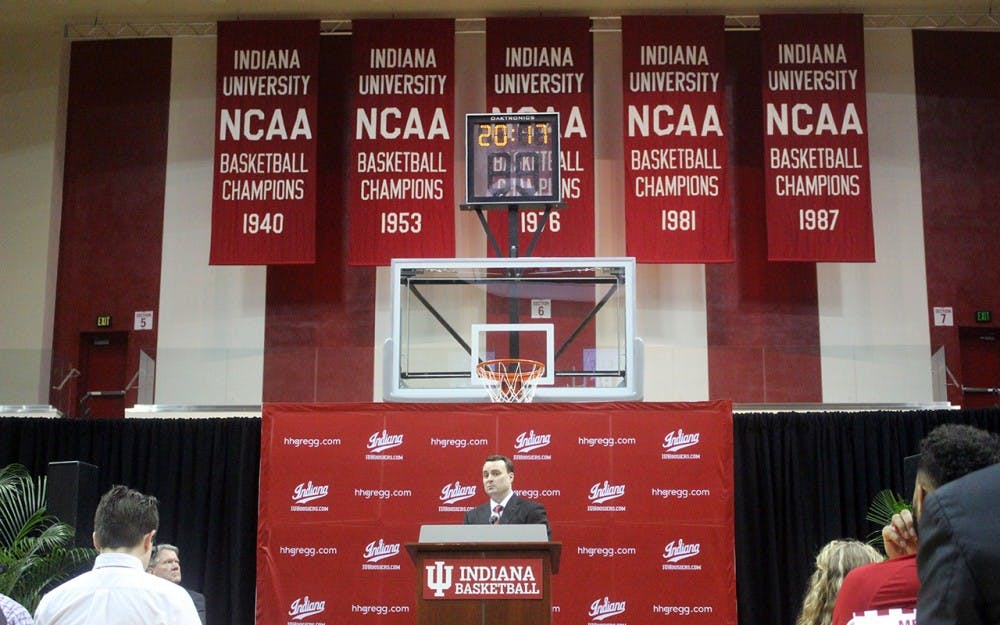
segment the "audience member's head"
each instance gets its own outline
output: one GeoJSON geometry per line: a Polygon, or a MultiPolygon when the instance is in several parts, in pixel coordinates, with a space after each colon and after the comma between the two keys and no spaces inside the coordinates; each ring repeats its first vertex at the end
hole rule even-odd
{"type": "Polygon", "coordinates": [[[1000,438],[995,434],[972,426],[959,424],[943,424],[931,431],[921,442],[921,450],[913,498],[914,516],[919,519],[923,500],[926,495],[942,485],[1000,461],[1000,438]]]}
{"type": "Polygon", "coordinates": [[[147,560],[152,547],[152,539],[158,527],[159,519],[157,498],[117,484],[101,497],[95,513],[94,526],[94,545],[100,551],[142,551],[147,560]]]}
{"type": "Polygon", "coordinates": [[[175,583],[180,583],[182,578],[178,547],[170,544],[160,543],[152,550],[148,568],[149,572],[159,577],[166,579],[175,583]]]}
{"type": "Polygon", "coordinates": [[[815,569],[809,580],[800,613],[796,621],[796,625],[827,625],[831,623],[833,610],[837,594],[847,573],[857,567],[883,560],[881,554],[871,546],[854,539],[837,539],[829,542],[821,549],[815,560],[815,569]]]}

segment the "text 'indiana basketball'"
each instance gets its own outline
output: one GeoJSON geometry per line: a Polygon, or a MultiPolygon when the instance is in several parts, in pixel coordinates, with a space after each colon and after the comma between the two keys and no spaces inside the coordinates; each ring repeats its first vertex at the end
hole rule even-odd
{"type": "Polygon", "coordinates": [[[423,598],[431,599],[542,599],[542,559],[441,559],[425,565],[423,598]]]}

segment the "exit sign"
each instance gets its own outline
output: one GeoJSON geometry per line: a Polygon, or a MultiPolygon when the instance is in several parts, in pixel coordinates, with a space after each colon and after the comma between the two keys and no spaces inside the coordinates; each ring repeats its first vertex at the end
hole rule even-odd
{"type": "Polygon", "coordinates": [[[976,312],[976,322],[983,323],[990,323],[992,319],[992,315],[990,310],[980,310],[976,312]]]}
{"type": "Polygon", "coordinates": [[[111,327],[112,323],[112,316],[109,314],[104,314],[96,316],[96,327],[101,328],[106,328],[111,327]]]}

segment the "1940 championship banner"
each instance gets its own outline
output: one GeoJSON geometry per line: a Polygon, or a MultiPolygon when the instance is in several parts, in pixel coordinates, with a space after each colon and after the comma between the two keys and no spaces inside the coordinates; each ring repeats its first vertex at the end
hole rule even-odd
{"type": "Polygon", "coordinates": [[[472,593],[479,600],[538,600],[545,590],[551,591],[553,625],[647,625],[651,623],[737,624],[734,542],[732,409],[728,400],[696,403],[477,404],[265,404],[263,411],[258,538],[256,623],[260,625],[355,625],[369,623],[413,625],[418,596],[452,602],[472,593]],[[417,542],[422,524],[463,524],[464,513],[487,500],[480,472],[486,456],[501,453],[514,460],[514,491],[546,506],[554,541],[561,544],[561,559],[550,589],[542,589],[541,561],[525,556],[485,563],[474,560],[442,561],[438,571],[418,573],[405,545],[417,542]],[[442,574],[448,567],[456,573],[449,584],[442,574]]]}
{"type": "Polygon", "coordinates": [[[453,257],[455,252],[453,161],[454,81],[454,21],[438,19],[434,20],[356,20],[352,22],[354,88],[349,211],[351,244],[349,262],[354,265],[388,265],[393,258],[453,257]]]}
{"type": "Polygon", "coordinates": [[[286,264],[315,262],[316,184],[316,146],[319,39],[318,21],[242,21],[218,23],[215,159],[210,264],[286,264]]]}
{"type": "Polygon", "coordinates": [[[731,262],[727,124],[725,102],[724,18],[720,16],[622,16],[624,113],[626,253],[642,263],[731,262]]]}
{"type": "Polygon", "coordinates": [[[801,261],[875,261],[867,132],[864,49],[862,16],[857,14],[829,15],[761,15],[766,203],[769,260],[801,261]]]}
{"type": "MultiPolygon", "coordinates": [[[[561,129],[560,161],[561,167],[561,196],[566,208],[550,212],[546,219],[544,209],[519,210],[517,228],[519,249],[525,249],[537,231],[544,228],[533,256],[593,256],[595,248],[594,199],[593,49],[589,18],[487,18],[486,107],[493,113],[559,112],[561,129]]],[[[502,251],[508,249],[507,211],[491,211],[487,219],[502,251]]]]}

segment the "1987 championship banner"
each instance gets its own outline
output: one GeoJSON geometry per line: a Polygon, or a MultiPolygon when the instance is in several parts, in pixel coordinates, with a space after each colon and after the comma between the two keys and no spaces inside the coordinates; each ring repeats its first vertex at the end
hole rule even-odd
{"type": "Polygon", "coordinates": [[[875,261],[869,166],[862,15],[839,14],[835,15],[761,15],[766,203],[769,260],[801,261],[875,261]]]}

